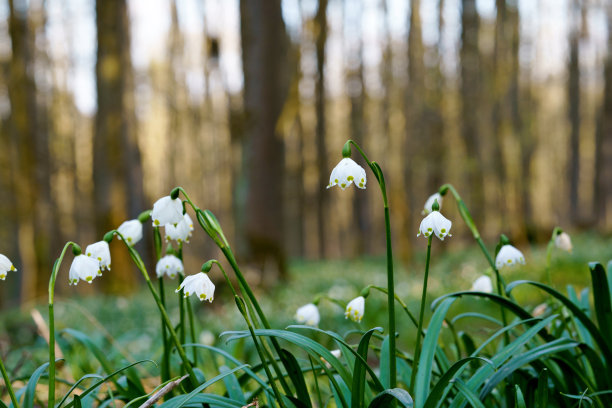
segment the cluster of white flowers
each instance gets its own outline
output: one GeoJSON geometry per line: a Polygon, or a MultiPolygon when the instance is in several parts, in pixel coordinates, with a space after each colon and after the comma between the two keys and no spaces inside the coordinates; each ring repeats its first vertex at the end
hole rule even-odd
{"type": "Polygon", "coordinates": [[[12,263],[9,259],[9,258],[2,254],[0,254],[0,280],[5,280],[6,276],[9,271],[16,271],[16,269],[12,263]]]}
{"type": "Polygon", "coordinates": [[[183,214],[183,205],[180,199],[173,199],[169,196],[165,196],[156,201],[151,212],[151,216],[154,227],[164,226],[166,235],[166,241],[174,240],[178,243],[188,242],[194,229],[193,221],[187,213],[183,214]]]}
{"type": "Polygon", "coordinates": [[[80,279],[91,284],[96,277],[101,276],[103,270],[110,270],[111,266],[111,256],[109,246],[106,241],[101,241],[88,245],[84,254],[77,255],[72,262],[69,272],[69,285],[77,285],[80,279]]]}

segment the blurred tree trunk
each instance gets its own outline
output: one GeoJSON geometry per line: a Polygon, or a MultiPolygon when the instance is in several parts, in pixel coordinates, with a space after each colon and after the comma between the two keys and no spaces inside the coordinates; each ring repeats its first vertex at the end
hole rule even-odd
{"type": "Polygon", "coordinates": [[[246,235],[251,259],[264,265],[271,258],[275,263],[281,277],[286,276],[286,254],[283,224],[283,197],[284,147],[282,137],[276,127],[288,92],[287,56],[289,49],[289,43],[283,20],[280,0],[240,0],[242,56],[244,73],[244,108],[247,122],[246,129],[248,186],[247,191],[246,235]]]}
{"type": "Polygon", "coordinates": [[[598,120],[598,129],[597,129],[595,150],[596,154],[595,161],[595,175],[594,184],[595,197],[594,202],[595,206],[594,211],[597,224],[604,231],[612,225],[612,7],[607,7],[608,43],[604,69],[604,92],[602,105],[598,120]]]}
{"type": "Polygon", "coordinates": [[[35,68],[35,31],[30,27],[27,2],[9,0],[9,32],[11,39],[12,53],[10,69],[9,96],[11,107],[10,129],[11,137],[13,189],[15,197],[18,231],[17,237],[21,260],[21,299],[24,300],[45,292],[53,255],[51,251],[52,240],[56,239],[51,203],[50,168],[49,145],[45,127],[39,123],[43,115],[37,101],[37,88],[34,76],[35,68]]]}
{"type": "Polygon", "coordinates": [[[578,28],[580,23],[576,20],[580,18],[579,5],[577,0],[573,0],[571,6],[570,19],[569,50],[568,73],[568,117],[570,124],[570,133],[568,151],[569,206],[569,217],[572,224],[576,224],[579,220],[579,196],[580,144],[579,142],[580,132],[580,105],[581,101],[580,82],[579,49],[580,32],[578,28]]]}
{"type": "Polygon", "coordinates": [[[325,258],[326,254],[326,246],[327,236],[326,219],[328,195],[324,187],[329,183],[328,177],[329,171],[328,167],[326,143],[325,97],[325,48],[327,37],[327,0],[319,0],[317,12],[315,17],[316,33],[316,46],[317,76],[315,92],[316,115],[317,119],[316,126],[316,140],[318,179],[318,187],[316,195],[317,210],[318,254],[320,258],[325,258]]]}
{"type": "MultiPolygon", "coordinates": [[[[130,40],[127,8],[125,0],[96,0],[96,18],[98,43],[96,67],[97,101],[98,109],[95,121],[94,154],[94,187],[96,228],[99,239],[106,232],[117,227],[126,220],[138,216],[139,212],[145,210],[142,181],[142,169],[136,137],[134,118],[134,106],[132,90],[133,77],[130,53],[130,40]]],[[[125,249],[117,245],[112,245],[113,269],[113,279],[103,279],[104,286],[111,291],[124,291],[134,285],[137,274],[128,272],[134,269],[125,249]]],[[[146,242],[138,249],[143,253],[147,248],[146,242]]]]}
{"type": "Polygon", "coordinates": [[[482,102],[482,97],[481,83],[482,79],[481,60],[479,49],[479,37],[480,21],[475,0],[462,0],[462,22],[460,60],[460,69],[461,85],[460,89],[462,121],[461,132],[465,145],[466,152],[465,169],[465,182],[466,190],[462,193],[469,209],[477,225],[481,225],[484,218],[484,196],[483,185],[484,181],[483,170],[480,164],[483,162],[482,157],[480,137],[480,128],[478,116],[482,102]]]}

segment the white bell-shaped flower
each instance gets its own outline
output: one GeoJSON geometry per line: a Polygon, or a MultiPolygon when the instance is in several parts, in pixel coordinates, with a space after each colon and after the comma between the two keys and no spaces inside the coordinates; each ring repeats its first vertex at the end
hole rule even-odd
{"type": "Polygon", "coordinates": [[[492,293],[493,291],[493,286],[491,278],[489,276],[483,275],[476,279],[473,284],[471,288],[472,292],[473,291],[488,293],[492,293]]]}
{"type": "Polygon", "coordinates": [[[554,242],[556,247],[564,251],[569,252],[571,253],[573,248],[570,236],[565,232],[560,232],[562,233],[556,235],[555,240],[554,242]]]}
{"type": "Polygon", "coordinates": [[[345,318],[349,318],[355,322],[360,323],[364,315],[365,307],[365,298],[362,296],[358,296],[358,297],[350,301],[347,306],[344,314],[345,318]]]}
{"type": "Polygon", "coordinates": [[[424,206],[424,210],[422,211],[422,215],[426,215],[432,212],[432,207],[435,201],[437,200],[440,210],[442,207],[442,202],[443,198],[440,194],[436,192],[427,199],[424,206]]]}
{"type": "Polygon", "coordinates": [[[176,224],[177,225],[167,224],[165,226],[166,240],[168,241],[173,240],[179,243],[184,242],[188,242],[191,236],[194,229],[193,222],[188,214],[184,214],[181,221],[176,224]]]}
{"type": "Polygon", "coordinates": [[[207,301],[212,302],[214,298],[214,294],[215,286],[206,273],[200,272],[199,273],[185,277],[179,288],[174,291],[178,293],[182,288],[184,292],[184,297],[188,297],[190,294],[194,294],[198,297],[200,301],[209,300],[207,301]]]}
{"type": "MultiPolygon", "coordinates": [[[[141,240],[143,235],[143,228],[142,224],[139,220],[136,219],[132,220],[126,221],[119,226],[118,231],[126,240],[129,245],[132,246],[141,240]]],[[[121,235],[117,238],[121,239],[121,235]]]]}
{"type": "Polygon", "coordinates": [[[110,270],[111,264],[111,257],[110,253],[109,244],[103,240],[89,245],[86,249],[85,254],[89,257],[93,258],[99,261],[100,269],[100,275],[102,270],[110,270]]]}
{"type": "Polygon", "coordinates": [[[94,279],[101,274],[100,271],[100,264],[98,260],[82,254],[75,257],[71,265],[69,272],[69,284],[76,285],[81,279],[91,284],[94,279]]]}
{"type": "Polygon", "coordinates": [[[523,255],[518,249],[511,245],[503,245],[497,255],[495,263],[498,270],[504,266],[513,266],[517,264],[525,264],[525,260],[523,255]]]}
{"type": "Polygon", "coordinates": [[[183,210],[182,201],[179,199],[173,199],[169,196],[165,196],[155,202],[151,214],[153,226],[162,226],[168,224],[175,225],[183,219],[183,210]]]}
{"type": "Polygon", "coordinates": [[[422,234],[427,238],[432,234],[439,238],[442,242],[446,236],[451,236],[450,231],[452,225],[451,221],[446,218],[438,211],[433,211],[423,219],[420,225],[419,230],[418,237],[422,234]]]}
{"type": "Polygon", "coordinates": [[[366,189],[366,172],[363,168],[350,158],[343,158],[339,163],[332,171],[329,184],[327,188],[337,185],[343,190],[349,186],[350,184],[354,182],[356,186],[362,189],[366,189]]]}
{"type": "Polygon", "coordinates": [[[184,269],[182,261],[177,257],[173,255],[166,255],[159,260],[156,265],[156,269],[157,277],[159,278],[165,275],[173,279],[177,273],[183,273],[184,269]]]}
{"type": "Polygon", "coordinates": [[[319,311],[316,305],[309,303],[299,308],[296,312],[295,318],[298,323],[307,325],[312,326],[318,326],[320,319],[319,311]]]}
{"type": "Polygon", "coordinates": [[[9,258],[2,254],[0,254],[0,280],[5,280],[6,276],[9,271],[16,271],[16,269],[12,263],[9,259],[9,258]]]}

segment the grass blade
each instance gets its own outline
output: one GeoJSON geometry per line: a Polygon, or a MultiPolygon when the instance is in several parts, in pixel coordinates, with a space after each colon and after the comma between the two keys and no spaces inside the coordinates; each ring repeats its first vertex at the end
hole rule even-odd
{"type": "MultiPolygon", "coordinates": [[[[520,388],[519,385],[515,385],[515,408],[527,408],[525,402],[524,397],[520,388]]],[[[542,406],[545,407],[547,406],[542,406]]]]}
{"type": "Polygon", "coordinates": [[[368,408],[384,408],[392,406],[391,404],[395,401],[399,403],[404,407],[409,408],[413,408],[413,402],[412,398],[409,393],[405,390],[398,388],[388,389],[380,393],[374,398],[368,408]]]}
{"type": "Polygon", "coordinates": [[[354,408],[358,408],[362,407],[364,403],[365,381],[367,361],[367,357],[369,346],[369,342],[372,335],[375,331],[383,332],[381,328],[373,328],[366,332],[362,337],[359,344],[357,353],[362,359],[355,359],[355,363],[353,371],[352,396],[352,401],[351,406],[354,408]]]}
{"type": "Polygon", "coordinates": [[[596,262],[591,262],[589,265],[592,280],[595,312],[600,330],[607,341],[608,347],[612,348],[612,305],[610,295],[610,289],[608,285],[608,281],[605,270],[601,264],[596,262]]]}
{"type": "Polygon", "coordinates": [[[26,386],[24,395],[23,408],[34,408],[35,393],[37,384],[44,371],[48,368],[50,362],[47,362],[38,367],[33,373],[30,378],[26,386]]]}
{"type": "Polygon", "coordinates": [[[540,373],[538,379],[538,383],[536,397],[536,402],[538,407],[548,407],[548,369],[544,368],[540,373]]]}
{"type": "Polygon", "coordinates": [[[297,399],[301,401],[306,407],[312,407],[312,405],[302,370],[296,358],[286,349],[281,349],[281,358],[283,361],[283,365],[286,367],[288,376],[290,377],[296,390],[297,399]]]}

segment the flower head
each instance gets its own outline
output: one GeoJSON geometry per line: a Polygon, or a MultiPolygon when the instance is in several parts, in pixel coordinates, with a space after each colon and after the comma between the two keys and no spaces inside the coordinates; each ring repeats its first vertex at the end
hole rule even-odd
{"type": "Polygon", "coordinates": [[[159,278],[165,275],[173,279],[177,273],[183,273],[184,269],[182,261],[177,257],[173,255],[166,255],[160,259],[157,263],[156,268],[157,277],[159,278]]]}
{"type": "Polygon", "coordinates": [[[512,266],[516,264],[525,264],[525,260],[523,254],[517,249],[511,245],[505,245],[501,247],[501,248],[496,257],[495,265],[499,269],[504,266],[512,266]]]}
{"type": "Polygon", "coordinates": [[[571,253],[573,248],[570,236],[566,232],[562,232],[558,234],[557,234],[554,242],[556,247],[560,249],[571,253]]]}
{"type": "Polygon", "coordinates": [[[16,269],[12,263],[9,259],[9,258],[2,254],[0,254],[0,280],[5,280],[6,276],[9,271],[16,271],[16,269]]]}
{"type": "Polygon", "coordinates": [[[69,285],[76,285],[81,279],[91,284],[96,277],[101,275],[100,266],[100,262],[96,259],[95,259],[82,254],[75,257],[71,265],[69,272],[69,285]]]}
{"type": "Polygon", "coordinates": [[[296,311],[296,315],[295,317],[298,323],[305,324],[311,326],[318,326],[320,319],[319,312],[317,306],[312,303],[310,303],[301,307],[296,311]]]}
{"type": "Polygon", "coordinates": [[[87,256],[95,259],[99,261],[100,270],[110,270],[111,262],[111,257],[109,248],[109,244],[103,240],[87,246],[85,253],[87,256]]]}
{"type": "MultiPolygon", "coordinates": [[[[143,235],[143,229],[142,225],[140,221],[136,219],[132,220],[126,221],[119,226],[118,231],[126,240],[129,245],[132,246],[141,240],[143,235]]],[[[121,236],[118,237],[121,239],[121,236]]]]}
{"type": "Polygon", "coordinates": [[[362,296],[358,296],[358,297],[350,301],[347,306],[344,314],[345,318],[349,318],[355,322],[360,323],[364,315],[365,307],[365,298],[362,296]]]}
{"type": "Polygon", "coordinates": [[[473,284],[471,288],[472,292],[473,291],[488,293],[492,293],[493,291],[493,285],[491,280],[489,276],[483,275],[476,279],[473,284]]]}
{"type": "Polygon", "coordinates": [[[206,273],[200,272],[193,275],[187,276],[176,290],[177,294],[182,289],[184,292],[184,297],[187,297],[191,294],[196,294],[200,301],[207,300],[213,302],[215,286],[206,273]]]}
{"type": "Polygon", "coordinates": [[[428,238],[432,234],[436,236],[443,241],[446,236],[451,236],[450,231],[452,225],[451,221],[447,219],[438,211],[433,211],[422,220],[419,228],[419,232],[417,236],[423,235],[428,238]]]}
{"type": "Polygon", "coordinates": [[[422,211],[422,215],[426,215],[432,212],[432,207],[434,203],[435,200],[437,200],[439,205],[440,209],[442,208],[442,196],[438,193],[436,192],[428,198],[424,205],[424,210],[422,211]]]}
{"type": "Polygon", "coordinates": [[[175,225],[183,219],[183,207],[180,199],[173,199],[169,196],[165,196],[155,202],[151,214],[153,226],[160,226],[168,224],[175,225]]]}
{"type": "Polygon", "coordinates": [[[339,163],[332,171],[329,184],[327,188],[337,185],[343,190],[349,186],[350,184],[354,182],[356,186],[362,189],[366,189],[366,173],[363,168],[350,158],[343,158],[339,163]]]}
{"type": "Polygon", "coordinates": [[[184,242],[188,242],[191,236],[194,229],[193,222],[188,214],[184,214],[180,222],[179,221],[176,225],[168,224],[165,225],[166,240],[174,240],[179,243],[184,242]]]}

